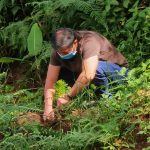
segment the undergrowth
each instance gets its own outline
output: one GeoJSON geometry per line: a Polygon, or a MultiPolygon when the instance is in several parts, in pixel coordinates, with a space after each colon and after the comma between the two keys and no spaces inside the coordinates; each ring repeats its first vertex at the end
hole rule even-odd
{"type": "MultiPolygon", "coordinates": [[[[150,143],[150,68],[150,60],[144,61],[149,58],[150,50],[149,52],[150,36],[149,32],[150,26],[150,4],[148,0],[125,0],[123,1],[115,0],[47,0],[43,1],[39,0],[1,0],[0,3],[0,90],[0,149],[3,150],[37,150],[77,150],[84,149],[88,150],[95,149],[109,149],[113,150],[126,148],[129,149],[142,149],[149,150],[148,143],[150,143]],[[115,93],[110,99],[107,95],[97,96],[93,93],[97,88],[93,85],[85,89],[68,105],[60,112],[56,109],[56,114],[57,118],[56,122],[50,123],[46,125],[40,120],[43,112],[43,88],[29,89],[25,89],[27,80],[31,84],[29,77],[16,82],[22,89],[16,90],[13,86],[6,84],[9,79],[10,70],[12,62],[22,62],[30,66],[26,71],[23,67],[25,75],[30,74],[31,81],[37,78],[42,82],[41,76],[47,67],[52,50],[50,42],[51,32],[60,27],[68,27],[77,30],[91,30],[99,32],[108,38],[117,48],[121,52],[126,56],[131,68],[137,67],[129,71],[129,75],[127,79],[126,84],[113,87],[110,92],[115,93]],[[27,45],[33,42],[27,43],[27,40],[30,34],[33,35],[32,29],[41,33],[42,35],[41,47],[36,55],[30,55],[27,45]],[[140,62],[143,62],[140,67],[138,67],[140,62]]],[[[56,86],[57,93],[55,97],[55,103],[59,96],[65,93],[69,88],[65,81],[60,80],[56,86]]],[[[36,40],[41,36],[35,36],[36,40]]]]}
{"type": "MultiPolygon", "coordinates": [[[[114,88],[116,92],[110,99],[106,94],[99,97],[92,94],[96,88],[94,87],[86,89],[70,103],[70,104],[63,108],[63,112],[57,112],[60,118],[54,123],[50,123],[45,126],[39,121],[27,120],[24,114],[31,113],[43,114],[43,90],[42,88],[35,91],[28,89],[22,89],[15,91],[12,87],[2,83],[0,87],[0,141],[0,149],[4,150],[8,149],[23,150],[31,149],[38,150],[57,150],[68,149],[77,150],[84,149],[89,150],[98,148],[101,149],[107,149],[112,150],[125,148],[130,149],[137,149],[139,145],[146,147],[145,150],[149,149],[148,144],[150,141],[150,113],[150,59],[146,63],[142,63],[140,67],[131,70],[127,79],[127,84],[121,85],[114,88]],[[94,101],[96,103],[89,103],[94,101]],[[138,142],[140,138],[141,143],[138,142]],[[23,120],[20,120],[21,116],[23,120]]],[[[61,80],[56,84],[58,96],[57,97],[67,91],[69,88],[66,83],[61,80]]]]}

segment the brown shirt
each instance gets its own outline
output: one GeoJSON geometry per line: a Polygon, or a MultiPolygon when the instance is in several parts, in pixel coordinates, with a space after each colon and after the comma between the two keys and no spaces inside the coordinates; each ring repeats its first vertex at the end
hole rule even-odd
{"type": "Polygon", "coordinates": [[[76,33],[78,36],[80,38],[76,56],[72,59],[68,60],[62,60],[59,56],[56,51],[53,51],[53,52],[50,59],[50,64],[58,66],[61,66],[66,68],[73,72],[80,73],[82,70],[82,61],[90,57],[98,55],[99,60],[107,61],[112,63],[117,64],[121,66],[128,67],[128,63],[124,56],[119,52],[116,49],[105,37],[95,32],[91,31],[77,31],[76,33]]]}

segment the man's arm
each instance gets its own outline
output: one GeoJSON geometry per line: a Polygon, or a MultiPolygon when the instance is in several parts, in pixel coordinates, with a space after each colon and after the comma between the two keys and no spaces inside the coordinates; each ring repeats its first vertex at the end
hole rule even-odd
{"type": "Polygon", "coordinates": [[[51,119],[49,118],[50,116],[50,114],[53,110],[53,106],[52,108],[53,103],[53,99],[55,92],[55,84],[58,79],[59,74],[60,70],[60,66],[56,66],[49,64],[47,74],[45,85],[44,92],[44,103],[45,101],[44,115],[47,119],[51,119]]]}
{"type": "Polygon", "coordinates": [[[85,87],[93,80],[95,76],[98,63],[98,56],[94,56],[89,58],[88,58],[83,61],[82,70],[81,74],[80,74],[72,88],[70,90],[69,95],[72,97],[76,96],[81,90],[85,87]]]}

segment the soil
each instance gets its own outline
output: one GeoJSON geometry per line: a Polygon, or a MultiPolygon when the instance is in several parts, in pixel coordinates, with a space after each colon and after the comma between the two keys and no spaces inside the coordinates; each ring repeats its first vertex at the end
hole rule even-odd
{"type": "Polygon", "coordinates": [[[41,125],[42,126],[48,127],[48,126],[53,128],[55,130],[60,131],[64,130],[62,131],[66,132],[71,130],[71,122],[68,120],[56,116],[55,120],[51,121],[46,121],[46,123],[43,119],[42,114],[33,112],[26,112],[28,113],[24,113],[19,116],[16,120],[15,122],[18,126],[22,126],[26,124],[36,123],[41,125]]]}
{"type": "Polygon", "coordinates": [[[45,79],[46,75],[46,70],[45,73],[42,75],[40,75],[40,73],[36,71],[31,71],[31,66],[28,64],[16,62],[12,64],[11,64],[10,68],[8,72],[7,81],[6,79],[6,84],[12,85],[16,91],[17,90],[18,90],[22,88],[27,88],[32,89],[37,88],[43,86],[44,86],[45,79]],[[34,75],[34,80],[33,78],[34,75]]]}

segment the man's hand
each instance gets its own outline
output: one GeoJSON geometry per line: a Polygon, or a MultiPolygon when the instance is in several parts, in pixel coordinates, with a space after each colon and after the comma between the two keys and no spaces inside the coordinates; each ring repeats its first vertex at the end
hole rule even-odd
{"type": "Polygon", "coordinates": [[[45,121],[53,121],[55,118],[54,111],[52,105],[52,100],[50,99],[46,99],[45,102],[45,106],[44,110],[43,119],[45,121]]]}
{"type": "Polygon", "coordinates": [[[70,99],[67,95],[65,95],[63,96],[59,98],[58,97],[57,103],[57,107],[60,108],[64,105],[68,103],[69,103],[70,99]]]}
{"type": "Polygon", "coordinates": [[[52,109],[47,109],[49,108],[45,109],[43,116],[43,120],[46,121],[54,121],[55,117],[54,110],[52,109]]]}

